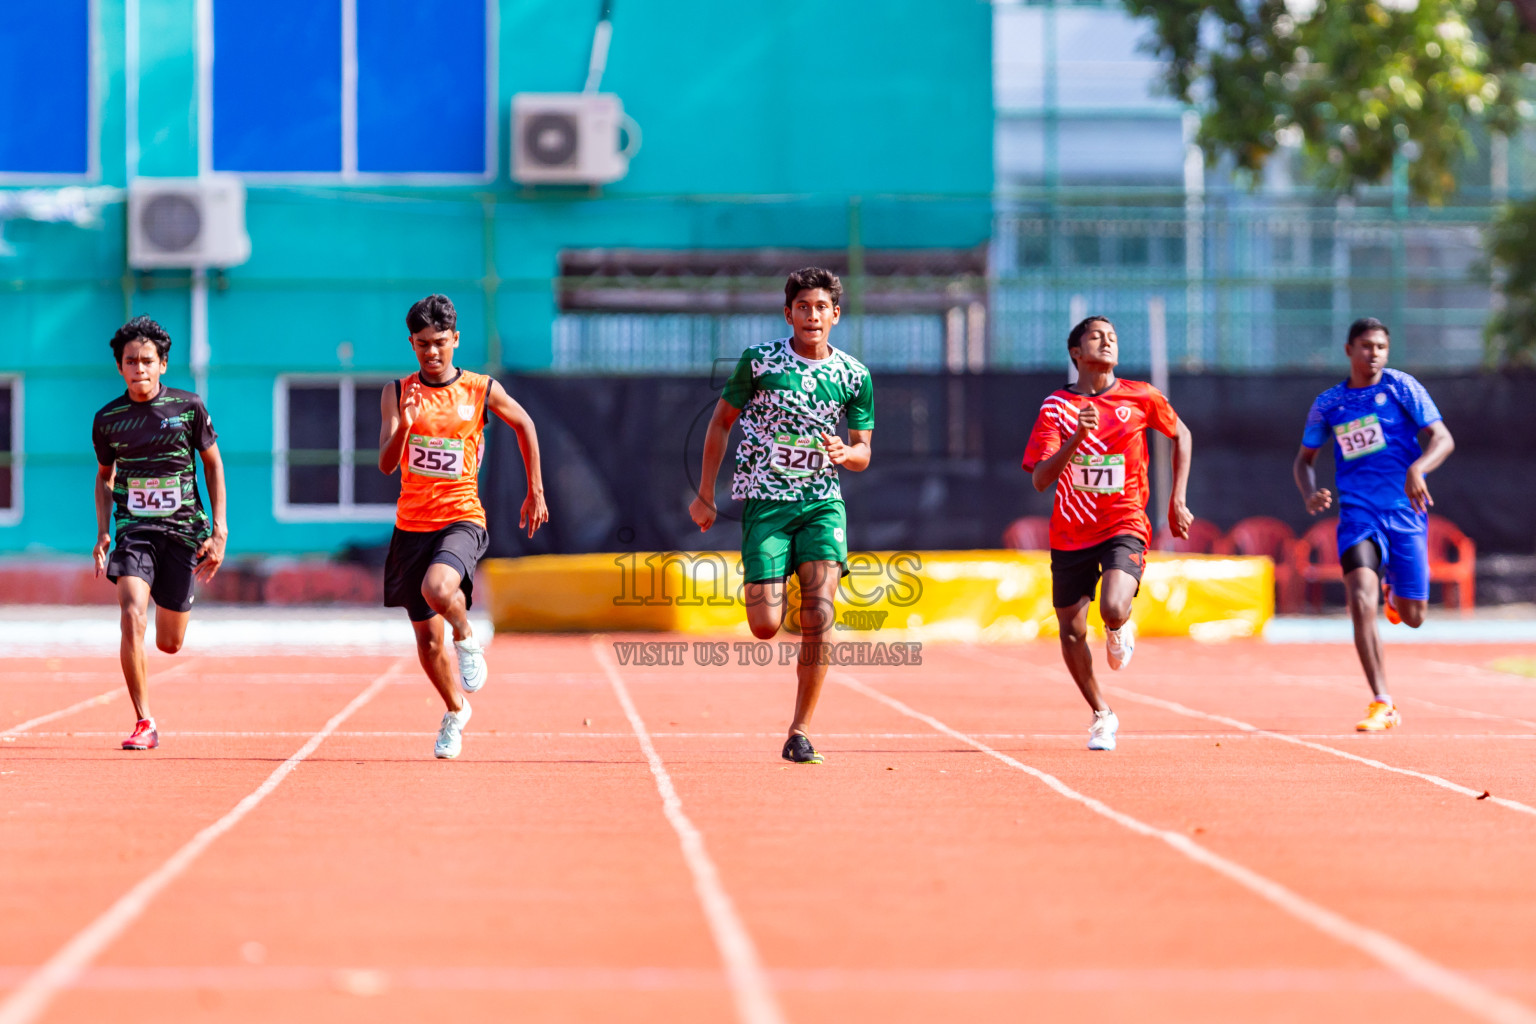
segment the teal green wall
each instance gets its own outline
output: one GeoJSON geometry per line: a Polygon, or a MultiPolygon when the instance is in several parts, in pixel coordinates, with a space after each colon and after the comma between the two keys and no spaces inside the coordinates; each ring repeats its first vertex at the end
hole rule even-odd
{"type": "MultiPolygon", "coordinates": [[[[345,188],[333,185],[250,185],[247,217],[254,255],[219,281],[208,301],[212,358],[207,396],[230,477],[232,552],[239,554],[326,552],[387,537],[389,524],[279,523],[272,517],[272,383],[277,372],[404,374],[413,368],[402,322],[408,303],[433,290],[449,293],[460,308],[463,366],[535,370],[548,366],[555,308],[551,280],[561,248],[595,246],[676,248],[848,246],[851,207],[858,206],[859,242],[870,247],[975,246],[989,236],[992,177],[991,8],[982,1],[840,0],[726,4],[713,0],[616,0],[613,41],[603,90],[617,93],[643,130],[644,145],[625,179],[603,190],[526,190],[507,180],[507,119],[513,93],[581,88],[597,4],[570,0],[505,0],[500,7],[498,180],[481,186],[345,188]]],[[[20,526],[0,527],[0,551],[88,551],[92,542],[90,417],[120,389],[106,341],[128,314],[146,313],[163,322],[175,340],[170,384],[188,388],[189,279],[185,273],[125,274],[123,207],[110,205],[99,229],[16,221],[5,228],[16,255],[0,258],[0,314],[9,331],[0,373],[22,373],[26,389],[25,516],[20,526]]],[[[193,0],[140,0],[139,148],[143,176],[191,175],[198,166],[193,0]]],[[[123,0],[97,0],[101,183],[122,185],[126,179],[123,0]]]]}

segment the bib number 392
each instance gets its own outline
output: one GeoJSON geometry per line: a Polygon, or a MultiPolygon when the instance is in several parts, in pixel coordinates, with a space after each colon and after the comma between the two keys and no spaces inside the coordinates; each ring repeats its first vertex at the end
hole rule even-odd
{"type": "Polygon", "coordinates": [[[1344,459],[1351,460],[1382,450],[1386,447],[1385,437],[1377,416],[1371,414],[1361,418],[1334,426],[1334,433],[1344,459]]]}
{"type": "Polygon", "coordinates": [[[1075,453],[1071,461],[1071,482],[1074,490],[1103,494],[1118,494],[1123,492],[1125,484],[1124,454],[1094,455],[1075,453]]]}
{"type": "Polygon", "coordinates": [[[462,476],[464,460],[464,440],[460,438],[440,438],[411,434],[408,440],[408,467],[414,474],[444,479],[458,479],[462,476]]]}
{"type": "Polygon", "coordinates": [[[770,450],[770,464],[773,471],[783,476],[794,478],[807,477],[821,472],[827,465],[827,458],[817,438],[811,435],[799,435],[791,433],[780,433],[775,435],[770,450]]]}
{"type": "Polygon", "coordinates": [[[179,475],[156,478],[129,478],[126,482],[128,513],[138,517],[164,517],[172,515],[181,507],[182,492],[179,475]]]}

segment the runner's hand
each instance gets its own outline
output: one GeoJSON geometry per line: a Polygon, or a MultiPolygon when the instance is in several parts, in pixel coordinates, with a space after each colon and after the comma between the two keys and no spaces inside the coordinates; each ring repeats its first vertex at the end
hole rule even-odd
{"type": "Polygon", "coordinates": [[[1415,465],[1410,465],[1407,473],[1405,492],[1415,510],[1425,514],[1434,503],[1427,486],[1423,472],[1415,465]]]}
{"type": "Polygon", "coordinates": [[[1168,515],[1168,525],[1175,538],[1188,539],[1190,527],[1195,517],[1182,500],[1172,499],[1169,506],[1168,515]]]}
{"type": "Polygon", "coordinates": [[[402,396],[400,407],[401,418],[404,426],[410,427],[421,411],[421,387],[418,381],[413,381],[406,386],[402,396]]]}
{"type": "Polygon", "coordinates": [[[1096,405],[1088,404],[1078,409],[1077,426],[1073,435],[1074,440],[1080,440],[1084,438],[1093,430],[1099,426],[1099,414],[1096,405]]]}
{"type": "Polygon", "coordinates": [[[1332,494],[1327,488],[1321,488],[1306,497],[1306,508],[1310,515],[1316,515],[1332,506],[1332,494]]]}
{"type": "Polygon", "coordinates": [[[851,455],[851,450],[838,435],[826,433],[820,433],[823,448],[830,462],[835,465],[843,465],[851,455]]]}
{"type": "Polygon", "coordinates": [[[717,511],[713,505],[707,502],[701,496],[696,498],[690,503],[689,512],[690,516],[703,532],[707,531],[713,524],[717,516],[717,511]]]}
{"type": "Polygon", "coordinates": [[[95,575],[98,579],[103,576],[107,566],[108,552],[111,542],[111,534],[102,532],[93,551],[95,567],[95,575]]]}
{"type": "Polygon", "coordinates": [[[213,579],[224,559],[227,534],[216,531],[200,544],[196,553],[197,562],[194,576],[200,581],[206,583],[213,579]]]}
{"type": "Polygon", "coordinates": [[[532,537],[543,524],[547,523],[549,517],[546,503],[542,491],[536,492],[531,491],[525,498],[520,511],[519,528],[526,528],[528,537],[532,537]]]}

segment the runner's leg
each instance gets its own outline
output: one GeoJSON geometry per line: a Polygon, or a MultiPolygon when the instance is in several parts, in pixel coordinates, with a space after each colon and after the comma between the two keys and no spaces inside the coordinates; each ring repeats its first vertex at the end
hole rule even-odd
{"type": "Polygon", "coordinates": [[[780,630],[785,614],[785,581],[781,579],[745,584],[744,593],[748,623],[754,636],[761,640],[771,640],[780,630]]]}
{"type": "Polygon", "coordinates": [[[1377,624],[1378,598],[1381,587],[1380,578],[1376,570],[1363,566],[1349,570],[1344,577],[1347,602],[1353,624],[1355,645],[1368,683],[1374,695],[1387,694],[1382,646],[1377,624]]]}
{"type": "Polygon", "coordinates": [[[411,622],[415,633],[418,658],[425,672],[443,699],[448,710],[455,712],[461,711],[465,703],[458,683],[456,668],[444,636],[444,618],[440,615],[434,615],[429,619],[411,622]]]}
{"type": "Polygon", "coordinates": [[[1120,629],[1131,616],[1132,602],[1139,586],[1139,581],[1125,570],[1110,568],[1102,574],[1100,588],[1100,611],[1106,627],[1110,629],[1120,629]]]}
{"type": "Polygon", "coordinates": [[[121,629],[120,660],[131,701],[138,720],[151,719],[147,696],[147,659],[144,647],[144,639],[147,626],[150,584],[140,577],[123,575],[117,579],[117,587],[121,629]]]}
{"type": "Polygon", "coordinates": [[[190,617],[190,611],[176,611],[161,607],[156,608],[156,640],[157,648],[164,653],[176,654],[183,646],[190,617]]]}
{"type": "MultiPolygon", "coordinates": [[[[1055,609],[1058,620],[1063,658],[1075,683],[1086,700],[1096,712],[1112,710],[1098,689],[1094,673],[1092,655],[1088,642],[1087,615],[1092,598],[1084,597],[1073,605],[1055,609]]],[[[1105,573],[1106,582],[1110,574],[1105,573]]]]}
{"type": "Polygon", "coordinates": [[[462,575],[452,566],[438,562],[429,565],[421,586],[421,592],[429,607],[452,627],[454,641],[468,639],[472,634],[467,614],[465,597],[461,587],[462,575]]]}
{"type": "Polygon", "coordinates": [[[835,623],[835,599],[840,576],[840,566],[836,561],[817,561],[803,562],[796,570],[800,584],[801,598],[796,623],[802,638],[800,655],[797,662],[797,692],[794,718],[789,730],[790,735],[800,734],[805,735],[815,710],[828,668],[822,652],[835,623]]]}

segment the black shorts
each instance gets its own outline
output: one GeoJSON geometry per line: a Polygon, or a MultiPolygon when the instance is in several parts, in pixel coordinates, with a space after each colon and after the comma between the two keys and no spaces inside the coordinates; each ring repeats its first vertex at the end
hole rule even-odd
{"type": "Polygon", "coordinates": [[[394,528],[385,564],[385,606],[390,607],[405,607],[412,622],[426,621],[436,615],[420,591],[430,565],[440,563],[448,565],[460,573],[466,608],[472,606],[473,581],[476,564],[488,548],[489,538],[486,529],[473,522],[457,522],[433,532],[414,532],[394,528]]]}
{"type": "Polygon", "coordinates": [[[1076,605],[1083,598],[1094,599],[1102,572],[1118,568],[1134,577],[1139,585],[1143,573],[1146,545],[1140,537],[1133,535],[1117,535],[1095,546],[1076,550],[1051,550],[1053,607],[1066,608],[1076,605]]]}
{"type": "Polygon", "coordinates": [[[160,608],[178,612],[190,611],[194,598],[194,578],[197,561],[195,548],[186,541],[160,530],[139,529],[119,534],[108,559],[106,577],[115,584],[120,577],[127,576],[143,579],[149,584],[151,600],[160,608]]]}

